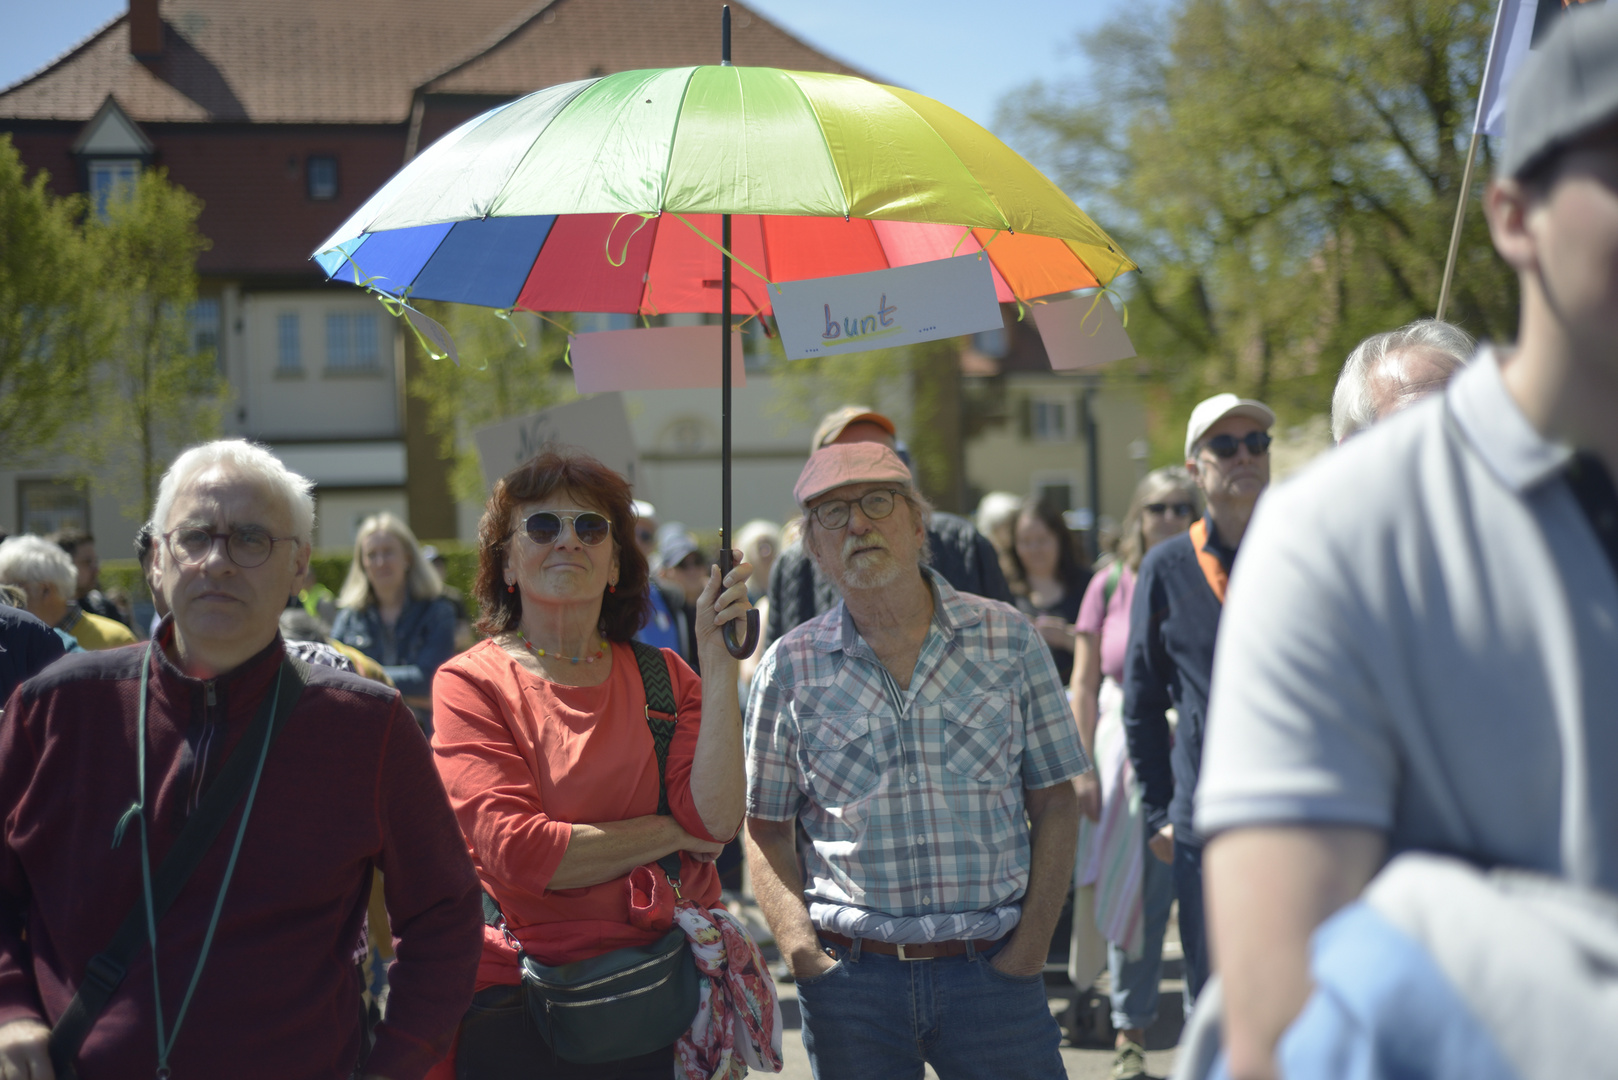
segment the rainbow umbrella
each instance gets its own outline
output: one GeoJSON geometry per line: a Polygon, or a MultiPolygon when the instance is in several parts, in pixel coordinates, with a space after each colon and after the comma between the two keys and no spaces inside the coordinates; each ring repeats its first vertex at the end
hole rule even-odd
{"type": "MultiPolygon", "coordinates": [[[[925,96],[849,76],[725,65],[629,71],[543,89],[488,111],[449,133],[406,165],[313,253],[327,274],[404,302],[427,299],[508,309],[656,314],[682,312],[770,314],[768,283],[849,274],[985,251],[1000,301],[1009,302],[1106,284],[1136,266],[1100,228],[1043,174],[973,121],[925,96]],[[732,276],[732,260],[747,272],[732,276]]],[[[727,569],[730,532],[730,335],[722,334],[722,563],[727,569]]]]}

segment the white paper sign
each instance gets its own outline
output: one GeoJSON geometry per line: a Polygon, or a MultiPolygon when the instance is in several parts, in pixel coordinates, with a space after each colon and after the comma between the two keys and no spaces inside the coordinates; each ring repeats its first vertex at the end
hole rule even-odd
{"type": "MultiPolygon", "coordinates": [[[[722,371],[720,327],[716,324],[685,327],[653,327],[570,335],[571,359],[577,391],[583,393],[623,390],[659,390],[697,388],[720,388],[722,371]]],[[[732,331],[732,387],[745,387],[745,369],[741,334],[732,331]]]]}
{"type": "Polygon", "coordinates": [[[1135,356],[1136,352],[1111,302],[1105,295],[1097,294],[1030,306],[1053,370],[1081,369],[1135,356]]]}
{"type": "Polygon", "coordinates": [[[769,287],[774,312],[788,358],[798,359],[891,347],[1003,328],[988,257],[973,254],[864,273],[777,283],[769,287]]]}
{"type": "Polygon", "coordinates": [[[606,393],[478,429],[473,433],[487,484],[491,489],[495,482],[549,445],[574,448],[584,451],[620,473],[632,486],[638,476],[638,457],[621,393],[606,393]]]}

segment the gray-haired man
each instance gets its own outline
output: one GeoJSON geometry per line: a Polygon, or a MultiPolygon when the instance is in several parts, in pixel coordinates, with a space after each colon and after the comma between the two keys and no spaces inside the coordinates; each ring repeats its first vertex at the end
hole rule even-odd
{"type": "Polygon", "coordinates": [[[398,946],[389,1002],[364,1070],[394,1080],[415,1080],[445,1054],[472,992],[483,932],[476,879],[425,742],[397,692],[345,672],[288,663],[277,622],[309,559],[313,512],[310,485],[261,448],[235,439],[199,446],[181,455],[162,480],[154,516],[155,558],[149,580],[171,611],[148,645],[72,656],[20,686],[0,722],[0,1076],[45,1080],[72,1061],[84,1077],[198,1076],[350,1078],[367,1041],[356,957],[374,868],[385,870],[388,917],[398,946]],[[155,914],[167,857],[231,790],[221,825],[163,916],[155,914]],[[108,947],[132,917],[141,930],[122,955],[108,947]]]}
{"type": "Polygon", "coordinates": [[[919,1075],[927,1061],[941,1078],[994,1076],[1014,1080],[1063,1077],[1059,1030],[1046,1005],[1041,973],[1072,868],[1080,810],[1072,779],[1089,768],[1050,653],[1028,621],[1008,605],[957,591],[924,564],[927,508],[900,457],[879,442],[828,445],[812,454],[793,492],[806,514],[805,547],[843,597],[831,610],[791,630],[768,651],[755,676],[748,709],[748,829],[754,890],[798,984],[805,1047],[819,1080],[874,1080],[919,1075]],[[800,872],[796,832],[801,825],[806,879],[800,872]]]}
{"type": "Polygon", "coordinates": [[[1448,380],[1469,361],[1477,346],[1473,338],[1457,326],[1434,319],[1421,319],[1394,330],[1372,335],[1360,343],[1348,356],[1333,393],[1331,414],[1333,439],[1338,443],[1405,408],[1447,384],[1448,380]]]}

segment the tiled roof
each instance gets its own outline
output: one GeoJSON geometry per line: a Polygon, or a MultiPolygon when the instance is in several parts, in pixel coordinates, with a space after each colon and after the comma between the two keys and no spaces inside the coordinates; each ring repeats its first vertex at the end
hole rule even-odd
{"type": "MultiPolygon", "coordinates": [[[[521,24],[506,39],[428,83],[426,90],[437,93],[504,94],[626,70],[719,63],[720,55],[720,0],[554,0],[521,24]]],[[[732,59],[737,64],[862,75],[860,71],[820,53],[761,16],[732,1],[732,59]]]]}
{"type": "MultiPolygon", "coordinates": [[[[160,0],[166,47],[161,58],[146,63],[130,56],[128,15],[118,18],[50,67],[0,93],[0,119],[89,120],[110,93],[136,122],[249,121],[263,123],[401,123],[409,118],[415,90],[512,96],[561,81],[627,69],[717,62],[720,0],[160,0]]],[[[858,74],[849,67],[820,53],[733,1],[733,55],[737,63],[858,74]]]]}

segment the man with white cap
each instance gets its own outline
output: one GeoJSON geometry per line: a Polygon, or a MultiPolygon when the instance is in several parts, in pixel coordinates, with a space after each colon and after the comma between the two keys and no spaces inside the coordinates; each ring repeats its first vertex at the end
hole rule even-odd
{"type": "Polygon", "coordinates": [[[1072,779],[1090,769],[1049,652],[1029,622],[1010,605],[959,592],[927,565],[927,508],[898,454],[880,443],[832,444],[812,454],[793,492],[805,514],[804,546],[843,597],[832,609],[790,631],[767,652],[752,683],[747,722],[747,826],[754,891],[797,983],[804,1041],[816,1078],[844,1080],[920,1075],[926,1061],[940,1077],[1061,1078],[1060,1031],[1047,1006],[1041,973],[1071,874],[1080,808],[1072,779]]]}
{"type": "Polygon", "coordinates": [[[1207,513],[1185,533],[1154,546],[1141,563],[1132,604],[1130,631],[1124,669],[1124,723],[1132,762],[1143,788],[1142,800],[1151,851],[1173,867],[1185,964],[1188,1008],[1202,988],[1209,971],[1203,920],[1201,881],[1202,840],[1192,828],[1192,800],[1197,785],[1214,653],[1227,581],[1256,503],[1269,482],[1269,433],[1275,415],[1264,403],[1223,392],[1200,402],[1190,415],[1185,442],[1185,464],[1204,496],[1207,513]],[[1179,719],[1172,735],[1166,715],[1172,707],[1179,719]]]}
{"type": "MultiPolygon", "coordinates": [[[[1267,498],[1251,529],[1222,632],[1197,825],[1206,836],[1210,924],[1220,960],[1229,1072],[1236,1080],[1277,1076],[1296,1040],[1280,1038],[1295,1018],[1322,1017],[1336,993],[1309,1000],[1336,929],[1379,910],[1405,868],[1438,861],[1454,872],[1425,925],[1447,933],[1473,914],[1456,883],[1516,882],[1523,896],[1582,889],[1594,914],[1618,891],[1618,606],[1618,399],[1618,4],[1571,5],[1518,69],[1509,88],[1505,143],[1483,201],[1495,248],[1519,276],[1521,320],[1514,347],[1485,346],[1444,391],[1352,439],[1267,498]],[[1390,853],[1404,854],[1356,905],[1390,853]]],[[[1464,1044],[1495,1041],[1519,1076],[1614,1076],[1613,995],[1579,995],[1580,978],[1613,971],[1612,959],[1558,965],[1581,949],[1536,947],[1506,993],[1489,993],[1488,966],[1522,945],[1521,935],[1493,933],[1442,974],[1486,1032],[1464,1044]]],[[[1405,1045],[1455,1048],[1426,1023],[1405,1045]]],[[[1435,991],[1419,999],[1430,1017],[1435,991]]]]}

